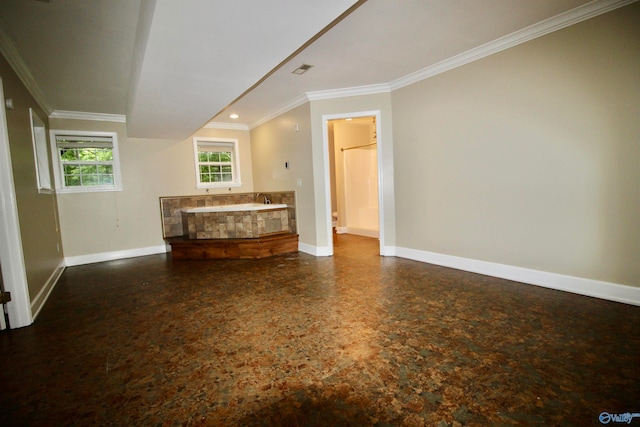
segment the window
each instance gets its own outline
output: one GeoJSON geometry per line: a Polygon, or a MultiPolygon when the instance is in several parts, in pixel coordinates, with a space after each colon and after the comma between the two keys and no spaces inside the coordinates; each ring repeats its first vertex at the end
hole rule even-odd
{"type": "Polygon", "coordinates": [[[227,139],[197,137],[193,139],[195,159],[197,188],[228,187],[237,187],[241,185],[239,164],[238,157],[237,139],[227,139]]]}
{"type": "Polygon", "coordinates": [[[119,163],[117,145],[117,133],[97,132],[52,131],[53,151],[53,156],[57,164],[54,173],[57,191],[62,192],[115,191],[123,189],[120,182],[119,163]]]}
{"type": "Polygon", "coordinates": [[[40,193],[51,193],[53,190],[51,182],[51,178],[49,162],[47,142],[45,125],[36,113],[30,108],[30,112],[32,135],[32,139],[35,161],[37,188],[40,193]]]}

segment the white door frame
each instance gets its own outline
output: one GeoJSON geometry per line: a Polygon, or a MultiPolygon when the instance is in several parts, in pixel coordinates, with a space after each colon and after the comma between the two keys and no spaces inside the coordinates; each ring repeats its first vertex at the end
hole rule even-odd
{"type": "Polygon", "coordinates": [[[2,266],[2,274],[5,290],[11,293],[12,301],[7,305],[11,327],[14,328],[27,326],[33,323],[23,253],[20,231],[9,143],[2,78],[0,77],[0,122],[0,262],[2,266]]]}
{"type": "Polygon", "coordinates": [[[377,163],[378,196],[379,222],[379,246],[381,255],[385,255],[384,208],[384,200],[382,180],[382,156],[380,155],[383,142],[381,137],[382,133],[380,128],[381,124],[381,110],[373,110],[348,113],[328,114],[322,116],[323,129],[323,149],[325,190],[326,202],[326,210],[325,214],[327,235],[327,241],[329,245],[329,255],[333,255],[333,237],[332,220],[331,197],[330,170],[328,121],[339,119],[367,117],[375,117],[376,121],[377,163]]]}

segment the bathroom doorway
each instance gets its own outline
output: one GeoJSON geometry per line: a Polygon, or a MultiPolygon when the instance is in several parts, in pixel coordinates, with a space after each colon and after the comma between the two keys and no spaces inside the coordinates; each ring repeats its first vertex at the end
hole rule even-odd
{"type": "Polygon", "coordinates": [[[356,235],[378,239],[380,235],[380,222],[377,135],[377,119],[375,115],[367,115],[361,116],[355,115],[351,117],[344,117],[328,120],[326,125],[328,138],[330,180],[332,229],[333,235],[348,234],[356,235]]]}

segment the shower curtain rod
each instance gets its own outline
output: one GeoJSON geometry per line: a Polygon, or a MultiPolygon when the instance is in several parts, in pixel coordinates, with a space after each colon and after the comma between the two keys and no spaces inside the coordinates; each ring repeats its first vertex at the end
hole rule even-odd
{"type": "Polygon", "coordinates": [[[367,147],[372,145],[376,145],[377,143],[375,142],[367,144],[358,146],[343,148],[341,148],[341,151],[344,151],[354,149],[367,147]]]}

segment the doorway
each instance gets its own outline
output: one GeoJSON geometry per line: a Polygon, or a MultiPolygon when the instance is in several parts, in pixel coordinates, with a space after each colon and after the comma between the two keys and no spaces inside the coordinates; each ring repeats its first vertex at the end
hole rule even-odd
{"type": "Polygon", "coordinates": [[[379,238],[379,217],[377,162],[376,122],[374,117],[362,117],[332,120],[328,122],[330,137],[330,151],[330,159],[333,172],[331,189],[332,229],[338,234],[353,234],[368,237],[379,238]]]}
{"type": "Polygon", "coordinates": [[[327,215],[330,224],[328,241],[332,250],[336,239],[341,234],[349,234],[379,239],[380,254],[383,254],[383,229],[380,180],[380,159],[378,155],[379,133],[379,111],[364,112],[324,116],[325,144],[327,151],[327,182],[328,186],[327,215]]]}

